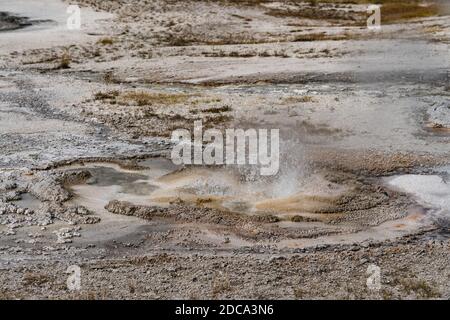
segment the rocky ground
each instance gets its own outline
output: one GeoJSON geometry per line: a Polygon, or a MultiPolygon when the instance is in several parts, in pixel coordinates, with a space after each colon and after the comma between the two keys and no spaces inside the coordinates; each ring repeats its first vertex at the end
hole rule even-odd
{"type": "Polygon", "coordinates": [[[383,2],[381,31],[367,29],[367,1],[184,1],[80,0],[82,23],[82,30],[67,30],[67,1],[4,0],[0,5],[0,145],[0,299],[19,299],[264,298],[313,299],[450,299],[449,237],[450,205],[450,155],[449,8],[445,1],[383,2]],[[280,128],[281,135],[280,174],[266,180],[249,174],[248,168],[176,167],[169,160],[172,130],[192,127],[195,120],[202,120],[206,128],[280,128]],[[66,284],[68,266],[81,267],[81,290],[70,291],[66,284]],[[380,267],[381,287],[375,290],[366,285],[373,266],[380,267]]]}

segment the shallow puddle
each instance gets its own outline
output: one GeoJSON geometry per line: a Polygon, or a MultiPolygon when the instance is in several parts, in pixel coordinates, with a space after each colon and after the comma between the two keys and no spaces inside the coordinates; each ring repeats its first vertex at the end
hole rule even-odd
{"type": "Polygon", "coordinates": [[[55,26],[57,22],[47,19],[42,19],[38,20],[36,19],[32,20],[27,17],[20,16],[0,11],[0,32],[14,31],[15,30],[33,27],[35,28],[49,26],[55,26]]]}
{"type": "Polygon", "coordinates": [[[447,229],[450,227],[450,166],[442,167],[436,169],[437,174],[433,175],[404,175],[393,177],[388,179],[388,184],[393,187],[407,193],[412,195],[420,205],[430,209],[429,210],[428,216],[441,226],[447,229]]]}
{"type": "Polygon", "coordinates": [[[31,26],[31,22],[27,18],[23,17],[18,17],[10,14],[6,12],[1,12],[0,10],[0,31],[14,30],[27,27],[27,26],[31,26]]]}
{"type": "Polygon", "coordinates": [[[138,163],[140,166],[147,167],[142,170],[130,170],[121,168],[119,165],[110,163],[90,163],[83,165],[72,165],[60,168],[60,170],[68,170],[72,171],[81,170],[86,170],[90,172],[92,177],[82,184],[78,184],[70,186],[71,191],[76,195],[68,204],[75,203],[73,204],[82,205],[103,216],[104,220],[112,217],[104,208],[111,200],[128,201],[137,205],[154,205],[155,203],[151,201],[150,196],[158,187],[153,184],[155,179],[171,172],[177,168],[168,160],[155,159],[146,160],[138,163]]]}
{"type": "Polygon", "coordinates": [[[110,167],[95,167],[88,170],[92,174],[92,178],[87,181],[88,186],[89,185],[100,187],[120,186],[122,193],[138,195],[147,195],[156,189],[156,187],[147,182],[148,176],[136,173],[122,172],[110,167]]]}
{"type": "Polygon", "coordinates": [[[21,195],[21,199],[16,201],[13,201],[13,203],[19,207],[26,209],[36,210],[39,209],[40,205],[42,204],[40,200],[39,200],[35,197],[29,193],[25,193],[21,195]]]}

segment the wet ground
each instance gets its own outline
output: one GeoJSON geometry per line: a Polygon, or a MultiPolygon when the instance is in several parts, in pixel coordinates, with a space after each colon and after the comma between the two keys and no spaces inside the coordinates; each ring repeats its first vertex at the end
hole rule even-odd
{"type": "Polygon", "coordinates": [[[12,30],[24,28],[32,25],[32,22],[30,21],[26,18],[14,16],[9,15],[7,12],[0,12],[0,31],[3,31],[12,30]]]}
{"type": "Polygon", "coordinates": [[[270,298],[334,297],[345,298],[448,298],[448,231],[450,218],[449,159],[450,155],[449,62],[449,19],[446,15],[385,26],[383,33],[376,35],[362,28],[332,27],[333,31],[351,34],[346,40],[290,41],[287,37],[299,32],[291,18],[270,15],[259,4],[254,7],[224,6],[189,1],[199,14],[194,17],[187,11],[156,0],[148,12],[159,12],[162,20],[95,1],[83,8],[83,29],[69,33],[65,28],[66,4],[56,0],[43,2],[2,1],[0,19],[0,206],[0,297],[68,297],[63,274],[49,278],[39,265],[62,270],[70,264],[80,264],[93,281],[74,299],[87,296],[136,298],[147,297],[259,297],[270,291],[270,298]],[[281,132],[281,167],[278,176],[265,178],[253,174],[256,168],[236,167],[176,166],[168,159],[172,129],[192,126],[195,119],[215,128],[279,128],[281,132]],[[218,26],[204,28],[212,5],[230,20],[220,28],[252,28],[259,39],[227,39],[225,44],[211,44],[218,26]],[[365,286],[365,265],[370,262],[382,265],[386,275],[384,292],[368,292],[365,286]],[[141,273],[158,280],[153,290],[132,282],[141,273]],[[196,37],[190,44],[166,43],[181,31],[196,37]],[[343,285],[332,292],[319,277],[334,278],[343,285]],[[28,284],[29,273],[47,279],[42,285],[28,284]],[[244,25],[233,15],[237,11],[253,17],[244,25]],[[287,291],[273,291],[279,281],[292,283],[287,291]],[[186,29],[185,21],[211,33],[198,35],[196,29],[186,29]],[[245,259],[259,274],[238,267],[245,259]],[[236,285],[240,281],[247,282],[247,290],[236,285]],[[113,268],[118,270],[116,279],[110,279],[113,268]],[[166,25],[168,18],[181,21],[166,25]],[[157,32],[167,35],[167,39],[155,36],[157,32]],[[305,270],[305,275],[295,273],[291,270],[305,270]],[[300,284],[303,275],[309,284],[300,284]],[[270,279],[276,272],[278,281],[270,279]]]}

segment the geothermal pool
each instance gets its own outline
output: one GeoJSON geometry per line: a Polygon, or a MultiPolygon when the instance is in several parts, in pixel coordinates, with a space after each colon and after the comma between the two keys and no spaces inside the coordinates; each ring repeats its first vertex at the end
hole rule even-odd
{"type": "Polygon", "coordinates": [[[104,205],[112,200],[127,201],[137,204],[166,206],[174,202],[181,201],[188,204],[225,210],[246,214],[273,214],[281,216],[287,216],[295,214],[310,214],[328,211],[330,207],[349,191],[348,187],[328,181],[319,174],[311,174],[304,176],[293,174],[282,174],[273,178],[254,175],[252,170],[241,169],[199,167],[189,167],[181,168],[174,165],[170,160],[162,159],[149,159],[138,164],[145,167],[141,170],[130,170],[122,169],[118,165],[103,163],[91,164],[81,167],[73,167],[68,170],[86,169],[91,173],[92,177],[85,184],[70,186],[81,202],[84,199],[97,200],[98,206],[104,205]]]}
{"type": "Polygon", "coordinates": [[[182,203],[194,207],[206,207],[248,215],[273,215],[280,219],[276,225],[287,230],[296,230],[296,228],[317,228],[325,230],[340,230],[340,234],[334,234],[307,239],[288,239],[280,241],[278,245],[282,247],[303,247],[321,244],[337,244],[391,239],[413,233],[423,227],[430,227],[438,220],[442,226],[448,222],[448,213],[450,194],[450,189],[443,177],[449,172],[444,168],[441,175],[405,175],[379,179],[391,188],[408,194],[416,200],[417,205],[407,210],[402,218],[385,221],[377,225],[367,226],[355,232],[349,224],[334,225],[327,223],[330,218],[347,214],[341,205],[342,199],[356,191],[349,185],[340,184],[329,181],[319,173],[281,175],[275,178],[259,178],[244,170],[215,167],[180,167],[163,158],[152,158],[139,162],[136,169],[127,169],[113,163],[91,163],[63,167],[58,170],[88,170],[92,176],[85,182],[69,186],[75,196],[69,203],[85,206],[100,215],[102,219],[110,220],[113,215],[104,208],[111,200],[126,201],[135,205],[168,207],[172,204],[182,203]],[[298,221],[291,219],[299,216],[305,218],[298,221]]]}

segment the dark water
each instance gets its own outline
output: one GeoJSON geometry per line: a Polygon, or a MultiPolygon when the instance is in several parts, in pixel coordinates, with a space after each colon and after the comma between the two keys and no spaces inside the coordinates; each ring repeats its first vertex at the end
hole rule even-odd
{"type": "Polygon", "coordinates": [[[92,178],[87,182],[90,184],[100,186],[121,186],[122,192],[131,194],[140,195],[145,195],[149,194],[157,188],[144,181],[148,179],[147,176],[135,173],[121,172],[116,170],[112,168],[104,167],[97,167],[89,169],[90,173],[92,174],[92,178]]]}
{"type": "Polygon", "coordinates": [[[0,32],[15,30],[38,25],[42,26],[53,25],[57,23],[52,20],[32,20],[26,17],[18,16],[11,13],[5,12],[0,11],[0,32]]]}
{"type": "Polygon", "coordinates": [[[21,199],[13,202],[16,205],[20,207],[25,209],[38,210],[42,203],[37,198],[32,195],[28,193],[26,193],[21,195],[21,199]]]}
{"type": "Polygon", "coordinates": [[[0,32],[3,31],[14,30],[24,28],[32,25],[32,23],[28,18],[24,17],[15,16],[10,14],[6,12],[0,12],[0,32]]]}

